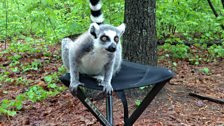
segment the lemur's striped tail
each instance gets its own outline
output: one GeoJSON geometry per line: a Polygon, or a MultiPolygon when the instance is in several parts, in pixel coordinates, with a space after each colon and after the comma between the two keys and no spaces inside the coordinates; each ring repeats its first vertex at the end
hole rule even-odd
{"type": "Polygon", "coordinates": [[[102,5],[101,0],[89,0],[90,2],[91,16],[90,15],[91,20],[93,23],[102,24],[104,21],[103,15],[101,11],[102,5]]]}

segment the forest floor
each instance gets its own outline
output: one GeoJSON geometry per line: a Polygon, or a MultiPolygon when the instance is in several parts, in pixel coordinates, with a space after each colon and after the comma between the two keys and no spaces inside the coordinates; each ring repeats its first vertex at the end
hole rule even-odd
{"type": "MultiPolygon", "coordinates": [[[[163,58],[159,60],[158,66],[168,67],[176,73],[175,77],[168,83],[165,86],[136,122],[134,125],[138,126],[161,126],[165,125],[176,126],[224,126],[224,105],[205,100],[202,100],[189,96],[189,92],[196,92],[199,94],[219,99],[224,99],[224,59],[217,59],[216,61],[207,63],[203,62],[198,65],[190,65],[186,60],[175,60],[176,64],[174,67],[172,60],[163,58]],[[200,71],[204,68],[209,68],[209,73],[207,74],[200,71]]],[[[85,125],[91,125],[96,126],[100,125],[96,119],[82,104],[77,98],[72,96],[68,90],[66,90],[53,97],[50,97],[42,101],[34,103],[30,101],[25,102],[22,110],[18,111],[16,116],[10,117],[2,115],[0,117],[0,126],[17,126],[26,125],[39,126],[72,125],[76,126],[85,125]]],[[[36,72],[30,72],[29,75],[17,75],[20,76],[27,76],[43,85],[44,83],[41,78],[47,74],[45,73],[51,73],[57,71],[57,69],[62,63],[60,60],[52,59],[50,63],[43,65],[42,71],[36,72]]],[[[23,86],[19,86],[2,84],[0,91],[0,101],[3,98],[15,98],[15,96],[24,91],[27,87],[23,86]],[[4,88],[9,93],[2,93],[4,88]]],[[[123,113],[122,104],[116,96],[114,98],[114,119],[115,125],[123,125],[123,113]]],[[[99,109],[105,113],[105,99],[103,100],[92,100],[99,108],[99,109]]],[[[134,98],[128,98],[129,104],[129,110],[133,111],[136,107],[134,98]]],[[[52,51],[56,50],[60,52],[60,45],[52,46],[52,51]]],[[[42,55],[37,55],[31,58],[43,58],[42,55]]],[[[2,59],[0,63],[7,62],[2,59]]],[[[23,59],[23,61],[29,62],[29,60],[23,59]]],[[[60,82],[58,85],[62,85],[60,82]]]]}

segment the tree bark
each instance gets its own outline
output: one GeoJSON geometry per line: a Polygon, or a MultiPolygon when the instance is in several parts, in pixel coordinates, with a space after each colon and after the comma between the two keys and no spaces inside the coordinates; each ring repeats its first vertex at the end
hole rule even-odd
{"type": "Polygon", "coordinates": [[[221,2],[224,9],[224,0],[221,0],[221,2]]]}
{"type": "Polygon", "coordinates": [[[143,64],[147,64],[156,65],[157,63],[156,48],[157,44],[156,39],[156,23],[155,16],[156,0],[125,0],[125,16],[126,30],[124,36],[123,46],[124,54],[124,58],[134,62],[139,62],[143,64]]]}
{"type": "MultiPolygon", "coordinates": [[[[124,34],[123,47],[123,58],[133,62],[137,62],[143,64],[157,65],[156,47],[157,46],[156,35],[156,25],[155,14],[156,0],[125,0],[125,16],[126,30],[124,34]]],[[[127,96],[136,99],[134,98],[140,99],[139,95],[140,96],[145,96],[150,89],[151,91],[151,88],[145,88],[144,90],[140,90],[137,88],[135,89],[131,89],[126,91],[127,96]]]]}

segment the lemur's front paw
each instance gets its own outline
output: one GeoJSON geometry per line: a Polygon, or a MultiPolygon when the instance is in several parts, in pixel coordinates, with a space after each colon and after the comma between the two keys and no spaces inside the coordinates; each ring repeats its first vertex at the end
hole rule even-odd
{"type": "Polygon", "coordinates": [[[79,87],[80,85],[84,86],[84,84],[78,81],[74,82],[71,82],[69,86],[69,90],[73,93],[76,94],[77,92],[78,85],[79,87]]]}
{"type": "Polygon", "coordinates": [[[106,83],[105,84],[104,82],[100,84],[103,86],[103,91],[107,93],[112,93],[113,89],[112,85],[109,83],[108,82],[106,83]]]}

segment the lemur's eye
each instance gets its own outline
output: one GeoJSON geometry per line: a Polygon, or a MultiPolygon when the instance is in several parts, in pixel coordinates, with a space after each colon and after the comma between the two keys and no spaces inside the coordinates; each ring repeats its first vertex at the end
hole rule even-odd
{"type": "Polygon", "coordinates": [[[100,40],[101,38],[101,41],[105,42],[109,39],[108,36],[102,35],[104,36],[101,36],[100,40]]]}
{"type": "Polygon", "coordinates": [[[119,42],[119,38],[120,37],[116,36],[115,35],[114,40],[117,44],[119,42]]]}

